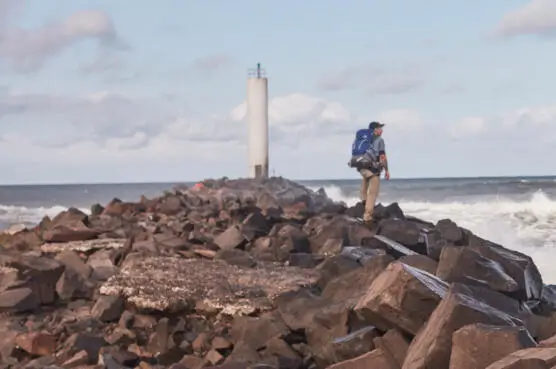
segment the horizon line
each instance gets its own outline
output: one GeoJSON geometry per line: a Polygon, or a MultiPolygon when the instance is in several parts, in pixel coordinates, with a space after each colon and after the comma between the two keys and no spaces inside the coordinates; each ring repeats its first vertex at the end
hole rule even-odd
{"type": "MultiPolygon", "coordinates": [[[[147,181],[111,182],[51,182],[11,183],[0,183],[0,187],[47,186],[63,186],[86,185],[140,185],[173,184],[195,183],[210,179],[219,180],[217,179],[227,178],[231,180],[240,179],[249,179],[246,177],[234,177],[234,178],[223,176],[225,177],[206,178],[197,180],[154,181],[152,182],[147,181]]],[[[488,176],[441,177],[399,177],[393,178],[389,181],[414,180],[454,180],[477,179],[490,179],[513,178],[552,178],[556,177],[556,174],[552,175],[510,175],[488,176]]],[[[283,176],[272,176],[268,178],[277,177],[281,177],[296,182],[312,182],[335,181],[358,181],[360,178],[329,178],[307,179],[300,179],[290,178],[283,176]]]]}

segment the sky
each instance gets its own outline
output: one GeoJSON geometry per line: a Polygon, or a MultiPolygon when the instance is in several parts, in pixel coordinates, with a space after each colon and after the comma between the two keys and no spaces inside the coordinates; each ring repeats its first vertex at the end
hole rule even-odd
{"type": "Polygon", "coordinates": [[[37,183],[147,182],[186,181],[226,176],[232,178],[248,176],[245,106],[247,71],[260,61],[269,79],[270,172],[294,179],[325,179],[358,178],[357,172],[347,166],[354,132],[375,119],[385,123],[384,136],[392,178],[554,175],[556,171],[556,90],[554,76],[556,57],[556,0],[468,0],[464,1],[350,0],[264,1],[258,0],[166,1],[128,0],[0,0],[0,184],[37,183]]]}

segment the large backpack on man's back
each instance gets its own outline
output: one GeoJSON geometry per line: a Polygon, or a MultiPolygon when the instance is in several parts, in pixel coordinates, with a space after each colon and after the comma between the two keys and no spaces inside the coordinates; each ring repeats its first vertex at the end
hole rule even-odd
{"type": "Polygon", "coordinates": [[[370,129],[361,129],[356,131],[355,138],[352,144],[352,156],[348,166],[360,169],[367,169],[371,167],[372,158],[368,155],[368,151],[372,143],[372,135],[370,129]]]}

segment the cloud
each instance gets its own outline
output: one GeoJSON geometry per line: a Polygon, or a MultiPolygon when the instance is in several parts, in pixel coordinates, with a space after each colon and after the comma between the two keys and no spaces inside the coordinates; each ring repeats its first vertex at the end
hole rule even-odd
{"type": "MultiPolygon", "coordinates": [[[[86,39],[93,39],[98,41],[103,48],[118,49],[126,49],[127,45],[121,40],[111,19],[107,13],[99,10],[78,11],[65,19],[49,23],[34,29],[23,28],[12,25],[8,22],[5,26],[0,27],[0,63],[4,62],[18,72],[26,73],[34,71],[42,67],[47,60],[72,45],[86,39]]],[[[13,13],[15,6],[11,0],[3,3],[0,13],[4,11],[13,13]]]]}
{"type": "Polygon", "coordinates": [[[521,141],[523,146],[534,142],[541,145],[548,144],[556,144],[556,104],[550,104],[519,108],[502,114],[488,117],[484,117],[476,116],[463,118],[448,128],[448,133],[454,138],[467,138],[479,139],[493,143],[494,141],[505,142],[509,145],[517,145],[521,141]]]}
{"type": "Polygon", "coordinates": [[[325,91],[340,91],[350,89],[360,89],[371,95],[403,94],[420,88],[423,83],[423,75],[413,67],[406,66],[398,68],[384,68],[364,66],[347,68],[327,75],[321,78],[317,83],[318,88],[325,91]]]}
{"type": "Polygon", "coordinates": [[[549,36],[553,37],[556,36],[556,2],[553,0],[531,0],[526,5],[511,11],[504,15],[494,30],[493,35],[499,37],[510,37],[528,34],[542,36],[544,37],[549,36]]]}
{"type": "MultiPolygon", "coordinates": [[[[11,158],[9,163],[0,164],[0,170],[10,174],[10,166],[49,167],[46,177],[30,176],[35,180],[60,182],[68,178],[78,178],[82,181],[98,181],[104,178],[118,178],[125,175],[129,179],[154,181],[158,178],[145,178],[146,173],[158,173],[158,168],[167,168],[161,175],[166,179],[176,173],[168,168],[175,168],[187,178],[224,175],[239,176],[245,172],[247,132],[245,118],[246,106],[244,101],[228,111],[204,117],[183,116],[163,109],[159,100],[144,100],[105,91],[85,96],[58,96],[5,93],[0,95],[0,112],[3,128],[1,136],[0,155],[11,158]],[[95,175],[95,170],[99,170],[100,177],[95,175]]],[[[368,119],[356,115],[339,102],[299,93],[274,97],[269,101],[270,135],[273,167],[279,173],[301,178],[314,171],[321,171],[331,167],[345,168],[354,131],[367,125],[368,119]],[[292,168],[291,163],[299,164],[292,168]]],[[[389,124],[388,131],[403,136],[403,132],[410,132],[421,124],[420,115],[409,110],[380,112],[378,116],[389,124]]]]}

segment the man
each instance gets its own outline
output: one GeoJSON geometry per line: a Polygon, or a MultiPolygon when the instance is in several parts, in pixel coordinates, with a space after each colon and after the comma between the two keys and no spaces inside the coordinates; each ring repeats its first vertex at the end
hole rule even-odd
{"type": "Polygon", "coordinates": [[[367,169],[360,169],[358,170],[362,177],[361,190],[360,196],[365,208],[363,218],[366,224],[370,226],[374,225],[373,218],[373,213],[375,204],[380,188],[380,176],[383,169],[384,171],[386,180],[390,180],[390,176],[385,148],[385,144],[382,135],[384,124],[377,122],[372,122],[368,125],[372,135],[372,140],[367,153],[373,160],[374,165],[367,169]]]}

